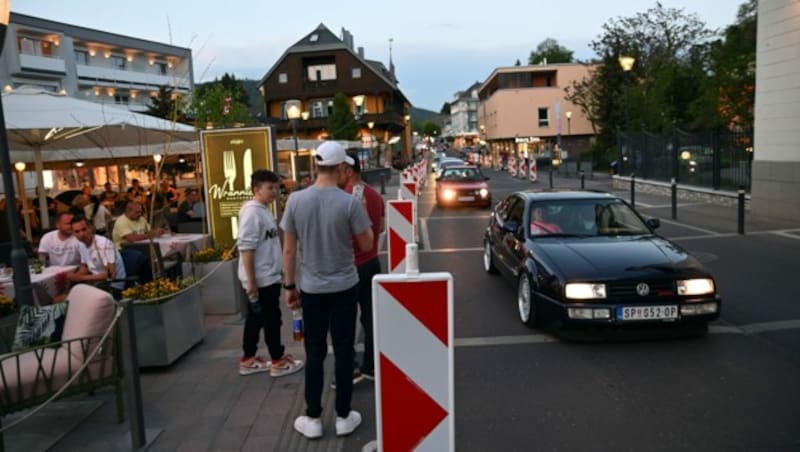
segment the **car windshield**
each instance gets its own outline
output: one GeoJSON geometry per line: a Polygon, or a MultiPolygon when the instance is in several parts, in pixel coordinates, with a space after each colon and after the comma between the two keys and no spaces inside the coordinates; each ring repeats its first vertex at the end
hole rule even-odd
{"type": "Polygon", "coordinates": [[[484,179],[480,171],[476,168],[448,168],[443,171],[440,181],[482,181],[484,179]]]}
{"type": "Polygon", "coordinates": [[[647,226],[630,207],[618,200],[607,199],[567,200],[537,201],[531,203],[529,224],[530,235],[538,237],[580,237],[603,236],[634,235],[650,234],[651,232],[647,226]]]}

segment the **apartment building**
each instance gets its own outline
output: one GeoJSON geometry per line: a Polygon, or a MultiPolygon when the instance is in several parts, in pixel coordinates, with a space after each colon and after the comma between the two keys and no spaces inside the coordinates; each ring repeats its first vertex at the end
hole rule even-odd
{"type": "Polygon", "coordinates": [[[498,158],[505,154],[525,158],[560,156],[553,151],[566,151],[566,158],[576,158],[578,153],[589,150],[594,132],[592,125],[579,108],[566,99],[565,88],[577,80],[581,80],[589,76],[591,66],[580,64],[564,64],[517,66],[496,68],[477,91],[480,102],[478,114],[480,129],[492,155],[498,158]]]}
{"type": "Polygon", "coordinates": [[[481,86],[481,82],[476,82],[466,90],[456,92],[450,105],[450,117],[449,126],[447,130],[447,136],[453,137],[453,143],[456,148],[460,148],[467,146],[477,145],[481,139],[480,134],[478,114],[480,102],[478,94],[478,90],[481,86]]]}
{"type": "MultiPolygon", "coordinates": [[[[355,48],[352,34],[343,28],[341,38],[332,33],[323,23],[287,49],[260,81],[259,88],[263,96],[267,122],[275,127],[277,138],[290,139],[295,135],[301,140],[319,140],[329,138],[335,131],[328,130],[328,117],[332,111],[334,96],[339,93],[346,95],[358,126],[363,147],[371,152],[369,163],[382,166],[397,158],[401,151],[406,159],[411,157],[410,103],[399,88],[391,59],[388,68],[381,62],[367,59],[363,47],[355,48]],[[288,115],[292,110],[302,114],[293,124],[288,115]]],[[[301,166],[299,173],[307,171],[307,158],[299,162],[291,160],[298,156],[289,149],[279,149],[279,167],[301,166]]],[[[300,149],[300,157],[308,157],[308,150],[300,149]]]]}
{"type": "Polygon", "coordinates": [[[5,91],[24,85],[31,85],[96,102],[117,104],[135,111],[145,111],[150,97],[155,94],[160,86],[168,86],[180,93],[190,93],[193,87],[193,70],[191,49],[131,37],[20,14],[11,12],[0,68],[0,85],[5,91]]]}

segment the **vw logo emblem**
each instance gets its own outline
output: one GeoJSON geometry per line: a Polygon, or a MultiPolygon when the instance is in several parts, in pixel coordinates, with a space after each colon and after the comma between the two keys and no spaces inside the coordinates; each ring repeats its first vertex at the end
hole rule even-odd
{"type": "Polygon", "coordinates": [[[649,294],[650,290],[649,285],[643,282],[638,284],[637,283],[636,290],[637,294],[641,296],[646,296],[649,294]]]}

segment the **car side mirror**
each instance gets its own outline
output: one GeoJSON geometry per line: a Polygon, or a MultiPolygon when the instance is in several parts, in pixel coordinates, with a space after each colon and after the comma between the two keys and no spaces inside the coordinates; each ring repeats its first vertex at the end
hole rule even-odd
{"type": "Polygon", "coordinates": [[[660,227],[660,219],[658,218],[650,218],[646,219],[646,223],[652,230],[656,229],[660,227]]]}
{"type": "Polygon", "coordinates": [[[519,228],[519,226],[518,222],[511,220],[507,220],[503,225],[503,231],[508,233],[515,234],[516,234],[519,228]]]}

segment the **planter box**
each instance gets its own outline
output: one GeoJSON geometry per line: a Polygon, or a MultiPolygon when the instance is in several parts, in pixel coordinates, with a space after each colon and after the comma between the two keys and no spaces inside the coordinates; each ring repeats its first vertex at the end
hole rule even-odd
{"type": "Polygon", "coordinates": [[[169,366],[205,337],[204,317],[199,297],[199,286],[195,285],[188,290],[161,304],[134,304],[134,311],[139,367],[169,366]]]}
{"type": "Polygon", "coordinates": [[[13,344],[19,316],[19,312],[6,316],[0,318],[0,354],[10,353],[13,344]]]}
{"type": "Polygon", "coordinates": [[[198,285],[204,314],[234,314],[239,313],[243,300],[241,285],[237,275],[238,258],[227,261],[221,261],[205,263],[183,263],[183,276],[193,276],[198,281],[203,281],[198,285]]]}

